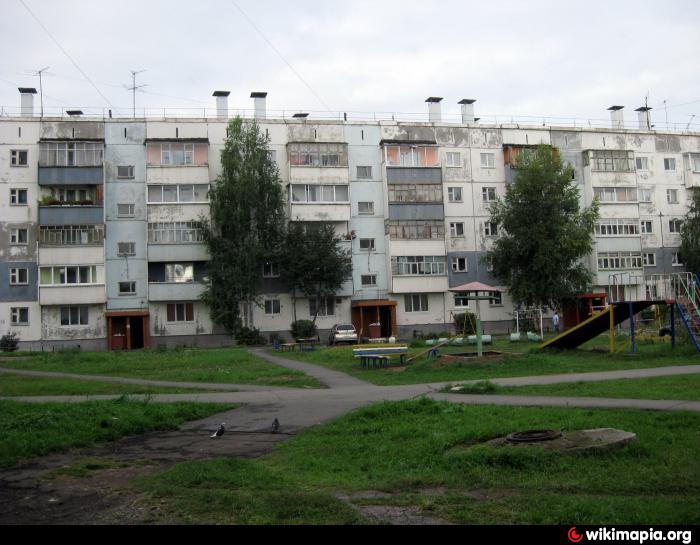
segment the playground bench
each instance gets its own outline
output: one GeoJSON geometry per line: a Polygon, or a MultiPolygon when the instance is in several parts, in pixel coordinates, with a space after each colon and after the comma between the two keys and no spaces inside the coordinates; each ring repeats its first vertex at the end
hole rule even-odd
{"type": "Polygon", "coordinates": [[[388,367],[391,359],[395,357],[399,358],[402,365],[405,363],[405,359],[408,352],[408,347],[389,347],[367,348],[353,349],[354,358],[360,359],[361,366],[364,368],[388,367]]]}
{"type": "Polygon", "coordinates": [[[360,359],[362,368],[388,368],[390,360],[390,357],[381,355],[357,355],[353,357],[360,359]]]}

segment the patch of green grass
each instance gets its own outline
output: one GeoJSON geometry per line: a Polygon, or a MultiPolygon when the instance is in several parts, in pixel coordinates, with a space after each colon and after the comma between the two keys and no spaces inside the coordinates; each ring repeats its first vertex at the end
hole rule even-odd
{"type": "Polygon", "coordinates": [[[49,403],[25,403],[0,399],[0,467],[8,467],[26,459],[76,447],[83,447],[99,442],[115,440],[123,436],[141,434],[152,431],[177,429],[184,422],[203,418],[235,407],[231,405],[186,403],[160,404],[147,401],[134,401],[125,397],[115,401],[90,401],[73,404],[49,403]]]}
{"type": "Polygon", "coordinates": [[[269,500],[282,489],[284,498],[299,494],[293,522],[338,522],[341,506],[332,500],[332,494],[379,490],[392,496],[355,502],[364,504],[416,505],[429,515],[464,524],[610,524],[687,524],[700,522],[700,466],[696,463],[700,436],[700,415],[693,413],[545,408],[475,407],[424,400],[382,403],[349,414],[327,425],[311,428],[289,441],[278,445],[272,454],[255,461],[220,460],[192,462],[146,479],[142,485],[188,522],[227,521],[271,523],[290,520],[287,505],[269,500]],[[560,456],[540,449],[495,449],[477,444],[519,430],[550,428],[570,430],[613,427],[635,432],[639,441],[623,448],[593,454],[560,456]],[[325,497],[333,512],[313,508],[317,497],[325,497]],[[444,495],[424,495],[427,488],[444,488],[444,495]],[[454,448],[463,444],[474,448],[454,448]]]}
{"type": "Polygon", "coordinates": [[[700,400],[700,374],[689,374],[661,377],[655,377],[606,381],[566,383],[550,385],[536,385],[516,387],[491,384],[491,388],[484,388],[480,389],[474,385],[467,385],[462,389],[456,392],[447,391],[451,393],[476,394],[499,394],[553,396],[593,397],[643,399],[656,400],[660,399],[677,400],[700,400]]]}
{"type": "Polygon", "coordinates": [[[320,387],[319,381],[300,372],[277,366],[251,354],[242,348],[208,349],[145,350],[130,352],[89,352],[73,351],[41,353],[28,360],[15,360],[9,359],[0,361],[0,367],[110,376],[170,381],[265,385],[299,387],[320,387]]]}
{"type": "Polygon", "coordinates": [[[88,477],[96,472],[105,470],[129,467],[134,465],[134,463],[121,461],[106,457],[83,457],[70,464],[52,471],[45,475],[44,478],[53,479],[63,477],[83,478],[88,477]]]}
{"type": "Polygon", "coordinates": [[[157,394],[202,392],[202,390],[197,390],[182,388],[160,387],[92,381],[46,377],[35,377],[5,374],[0,374],[0,396],[12,397],[17,396],[81,395],[140,394],[157,394]]]}
{"type": "MultiPolygon", "coordinates": [[[[403,369],[399,368],[396,359],[389,369],[362,369],[352,353],[353,347],[320,348],[314,351],[286,353],[282,356],[320,365],[346,373],[378,385],[394,385],[467,380],[485,380],[493,378],[556,374],[699,364],[700,358],[691,346],[679,346],[674,350],[666,343],[639,343],[636,356],[630,356],[626,349],[611,355],[607,352],[586,350],[564,351],[539,350],[536,344],[520,343],[498,340],[486,349],[504,352],[501,358],[461,360],[448,362],[442,359],[428,360],[425,356],[410,363],[403,369]]],[[[441,355],[475,351],[473,346],[439,348],[441,355]]],[[[426,349],[409,348],[409,357],[418,354],[426,349]]]]}

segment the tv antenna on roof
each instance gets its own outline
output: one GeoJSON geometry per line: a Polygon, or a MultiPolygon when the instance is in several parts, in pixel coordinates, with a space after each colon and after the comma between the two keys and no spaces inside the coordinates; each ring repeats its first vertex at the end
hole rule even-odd
{"type": "Polygon", "coordinates": [[[41,111],[40,118],[43,118],[43,96],[42,77],[42,73],[50,68],[51,67],[47,66],[35,72],[34,75],[38,75],[40,80],[40,97],[41,111]]]}
{"type": "Polygon", "coordinates": [[[132,70],[130,71],[132,75],[132,87],[126,87],[126,89],[132,91],[133,97],[133,118],[136,118],[135,112],[136,108],[135,107],[135,101],[136,91],[139,89],[147,86],[146,84],[136,85],[136,75],[145,71],[146,69],[137,71],[132,70]]]}

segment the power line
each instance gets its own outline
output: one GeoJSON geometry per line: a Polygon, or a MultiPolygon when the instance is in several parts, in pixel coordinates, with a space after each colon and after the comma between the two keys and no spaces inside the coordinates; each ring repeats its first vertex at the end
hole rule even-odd
{"type": "Polygon", "coordinates": [[[240,7],[235,0],[231,0],[231,2],[263,39],[275,52],[281,59],[292,71],[299,79],[312,93],[317,99],[327,110],[331,110],[331,109],[320,96],[293,67],[282,54],[240,7]]]}
{"type": "Polygon", "coordinates": [[[42,28],[75,67],[107,103],[109,106],[114,107],[109,100],[99,89],[68,53],[53,36],[27,5],[24,0],[19,0],[19,1],[34,19],[42,28]]]}

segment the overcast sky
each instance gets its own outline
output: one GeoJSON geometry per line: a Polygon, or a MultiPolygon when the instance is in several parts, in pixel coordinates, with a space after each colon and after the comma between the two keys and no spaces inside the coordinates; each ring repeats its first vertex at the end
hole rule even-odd
{"type": "Polygon", "coordinates": [[[19,0],[1,0],[0,39],[0,107],[19,108],[18,86],[40,87],[31,71],[50,66],[44,77],[44,106],[47,111],[70,107],[131,109],[132,96],[124,87],[131,82],[130,70],[146,70],[137,76],[137,84],[148,84],[137,96],[137,108],[214,108],[213,90],[231,90],[230,108],[252,108],[251,91],[268,91],[268,110],[426,113],[428,96],[442,96],[444,114],[458,114],[460,98],[474,98],[477,116],[541,116],[607,120],[609,105],[626,105],[626,120],[632,123],[648,92],[653,122],[664,124],[667,117],[683,129],[695,113],[694,128],[700,130],[700,3],[696,0],[636,1],[469,1],[263,0],[119,0],[23,0],[60,46],[50,37],[19,0]],[[99,92],[87,81],[61,48],[97,86],[99,92]]]}

